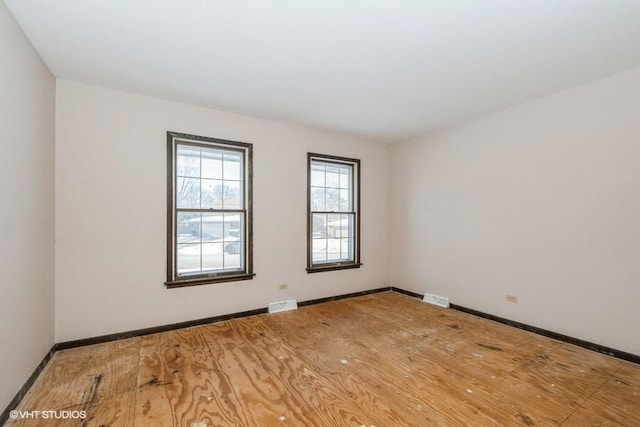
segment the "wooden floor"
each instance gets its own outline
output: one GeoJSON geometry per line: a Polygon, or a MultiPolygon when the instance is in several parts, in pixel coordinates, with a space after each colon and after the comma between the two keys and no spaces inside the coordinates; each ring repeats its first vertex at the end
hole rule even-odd
{"type": "Polygon", "coordinates": [[[640,425],[640,366],[460,312],[430,306],[405,295],[389,292],[305,307],[293,312],[257,316],[58,352],[17,409],[22,410],[86,410],[87,418],[83,421],[20,420],[6,424],[10,426],[305,426],[410,426],[561,425],[565,426],[640,425]]]}

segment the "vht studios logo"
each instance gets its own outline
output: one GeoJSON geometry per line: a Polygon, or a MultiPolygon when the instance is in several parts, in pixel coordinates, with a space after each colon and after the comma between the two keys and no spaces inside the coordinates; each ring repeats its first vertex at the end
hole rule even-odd
{"type": "Polygon", "coordinates": [[[53,410],[33,411],[22,411],[14,410],[10,412],[10,418],[13,419],[86,419],[86,411],[75,411],[63,410],[57,411],[53,410]]]}

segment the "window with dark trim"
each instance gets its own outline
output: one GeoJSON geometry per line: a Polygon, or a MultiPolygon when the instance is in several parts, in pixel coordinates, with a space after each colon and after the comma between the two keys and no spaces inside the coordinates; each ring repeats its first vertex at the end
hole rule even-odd
{"type": "Polygon", "coordinates": [[[307,272],[312,273],[317,272],[360,267],[360,160],[312,153],[308,153],[308,213],[307,272]]]}
{"type": "Polygon", "coordinates": [[[168,171],[167,222],[167,288],[251,279],[254,275],[252,271],[252,144],[171,132],[167,132],[167,167],[168,171]]]}

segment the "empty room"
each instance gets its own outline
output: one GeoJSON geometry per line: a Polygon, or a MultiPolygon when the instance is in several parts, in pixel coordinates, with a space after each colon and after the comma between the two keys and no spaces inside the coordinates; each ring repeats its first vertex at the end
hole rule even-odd
{"type": "Polygon", "coordinates": [[[635,0],[108,0],[4,0],[0,2],[0,202],[0,425],[9,427],[52,426],[112,427],[315,426],[640,426],[640,2],[635,0]]]}

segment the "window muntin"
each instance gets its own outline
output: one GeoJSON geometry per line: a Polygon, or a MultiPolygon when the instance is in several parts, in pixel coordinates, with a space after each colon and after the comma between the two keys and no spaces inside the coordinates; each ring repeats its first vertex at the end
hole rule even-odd
{"type": "Polygon", "coordinates": [[[359,160],[309,153],[308,160],[308,259],[307,271],[311,272],[347,268],[359,267],[359,160]]]}
{"type": "Polygon", "coordinates": [[[251,144],[168,132],[169,175],[168,182],[168,273],[167,286],[172,287],[252,278],[251,247],[251,144]]]}

